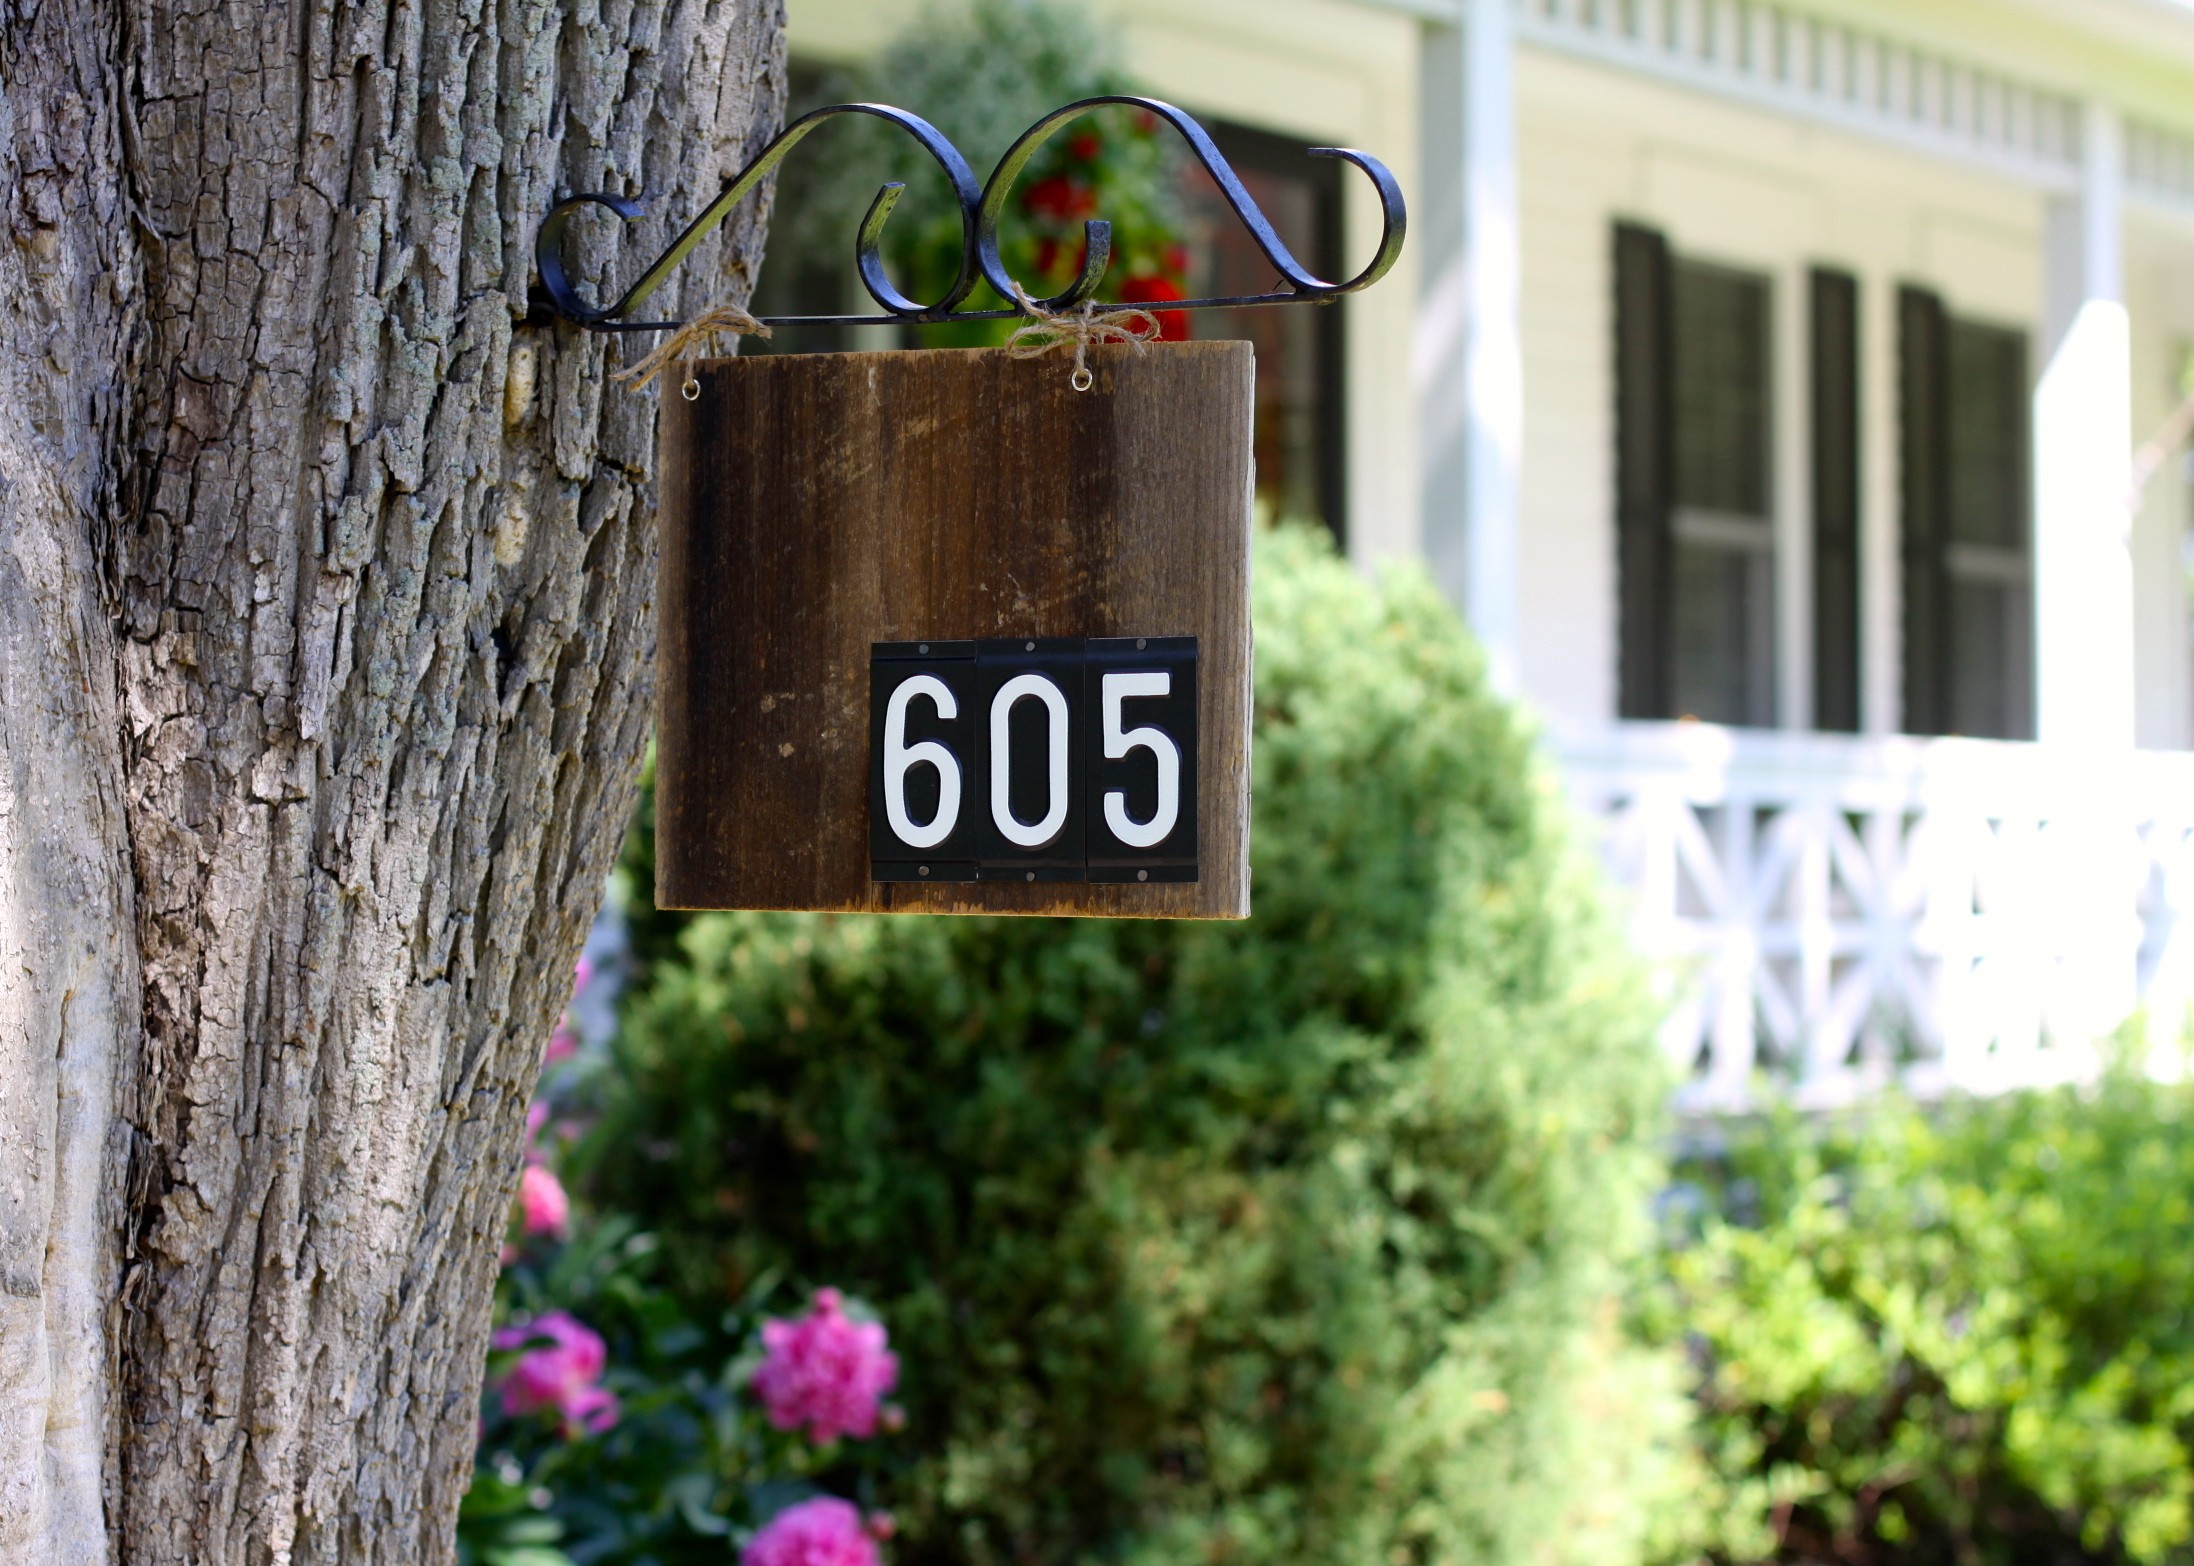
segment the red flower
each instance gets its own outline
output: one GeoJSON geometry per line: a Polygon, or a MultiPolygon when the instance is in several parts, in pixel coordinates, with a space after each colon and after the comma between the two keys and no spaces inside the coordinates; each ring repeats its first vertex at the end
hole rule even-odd
{"type": "Polygon", "coordinates": [[[1035,240],[1034,261],[1037,280],[1047,288],[1060,287],[1078,276],[1087,255],[1087,241],[1077,243],[1070,252],[1060,240],[1050,235],[1038,235],[1035,240]]]}
{"type": "MultiPolygon", "coordinates": [[[[1125,303],[1139,304],[1179,301],[1186,297],[1182,287],[1170,278],[1156,275],[1132,276],[1123,284],[1121,296],[1125,303]]],[[[1155,314],[1160,324],[1159,341],[1185,341],[1191,337],[1191,326],[1187,312],[1174,311],[1155,314]]]]}
{"type": "Polygon", "coordinates": [[[1186,245],[1177,242],[1168,246],[1163,255],[1163,264],[1166,272],[1176,277],[1185,276],[1190,264],[1190,253],[1186,245]]]}
{"type": "Polygon", "coordinates": [[[1094,215],[1096,206],[1095,193],[1087,183],[1061,175],[1053,175],[1032,184],[1023,197],[1024,207],[1032,213],[1062,221],[1069,221],[1094,215]]]}
{"type": "Polygon", "coordinates": [[[1082,162],[1095,162],[1102,150],[1101,138],[1094,132],[1086,131],[1073,136],[1066,146],[1070,156],[1082,162]]]}

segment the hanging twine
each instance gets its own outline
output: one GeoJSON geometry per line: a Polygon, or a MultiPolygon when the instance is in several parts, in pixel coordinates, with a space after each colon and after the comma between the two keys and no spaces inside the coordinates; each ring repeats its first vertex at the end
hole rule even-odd
{"type": "Polygon", "coordinates": [[[1095,380],[1085,361],[1091,344],[1124,344],[1140,355],[1163,328],[1154,313],[1141,309],[1099,312],[1094,301],[1085,301],[1078,309],[1052,313],[1033,301],[1017,282],[1013,286],[1014,302],[1031,319],[1012,334],[1006,346],[1011,357],[1030,360],[1071,342],[1074,352],[1071,383],[1076,391],[1089,391],[1095,380]]]}
{"type": "Polygon", "coordinates": [[[643,390],[674,363],[689,362],[680,392],[687,401],[697,400],[701,388],[690,367],[690,360],[703,356],[718,334],[750,335],[768,339],[772,334],[770,328],[737,304],[722,299],[677,328],[641,360],[624,370],[613,373],[612,380],[634,382],[633,390],[643,390]]]}

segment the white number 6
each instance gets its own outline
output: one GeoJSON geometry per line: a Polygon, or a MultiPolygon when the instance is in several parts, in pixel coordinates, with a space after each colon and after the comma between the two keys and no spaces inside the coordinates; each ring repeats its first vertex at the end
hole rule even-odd
{"type": "Polygon", "coordinates": [[[961,766],[950,750],[938,740],[925,740],[910,747],[905,744],[908,705],[916,696],[928,696],[944,721],[957,717],[957,702],[950,688],[935,676],[924,674],[909,678],[894,689],[887,706],[884,733],[884,793],[887,818],[893,834],[913,848],[928,849],[946,840],[956,824],[962,796],[961,766]],[[938,807],[931,821],[919,827],[912,821],[907,808],[905,776],[912,767],[925,763],[935,768],[939,778],[938,807]]]}
{"type": "Polygon", "coordinates": [[[1170,674],[1165,672],[1107,673],[1102,676],[1102,731],[1104,756],[1109,760],[1120,760],[1139,747],[1150,750],[1157,764],[1157,804],[1151,819],[1137,824],[1128,814],[1123,790],[1106,791],[1103,802],[1106,826],[1119,841],[1133,848],[1154,848],[1173,831],[1179,816],[1180,753],[1176,742],[1163,731],[1150,725],[1123,732],[1123,702],[1134,697],[1163,697],[1170,693],[1170,674]]]}

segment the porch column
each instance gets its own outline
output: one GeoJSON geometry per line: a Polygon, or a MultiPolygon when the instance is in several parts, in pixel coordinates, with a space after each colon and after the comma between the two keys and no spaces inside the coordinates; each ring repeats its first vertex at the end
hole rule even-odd
{"type": "Polygon", "coordinates": [[[2132,446],[2130,336],[2123,286],[2122,219],[2122,127],[2113,109],[2090,103],[2083,124],[2083,179],[2077,200],[2058,203],[2051,213],[2048,271],[2050,352],[2034,396],[2034,564],[2036,734],[2045,743],[2130,748],[2134,739],[2134,632],[2128,484],[2132,446]]]}
{"type": "Polygon", "coordinates": [[[1512,694],[1518,686],[1518,491],[1522,407],[1519,221],[1510,0],[1463,0],[1459,26],[1427,25],[1424,37],[1424,196],[1414,228],[1422,237],[1424,287],[1416,369],[1425,447],[1423,533],[1425,553],[1434,575],[1483,645],[1495,688],[1512,694]]]}

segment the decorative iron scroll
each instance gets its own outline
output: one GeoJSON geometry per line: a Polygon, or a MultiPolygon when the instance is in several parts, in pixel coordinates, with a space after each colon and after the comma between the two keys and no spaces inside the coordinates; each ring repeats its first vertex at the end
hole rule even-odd
{"type": "MultiPolygon", "coordinates": [[[[944,296],[927,305],[904,296],[886,276],[880,252],[881,232],[906,186],[895,181],[881,186],[856,231],[858,275],[883,314],[765,317],[766,324],[928,324],[1014,318],[1028,313],[1015,304],[1002,309],[959,310],[980,279],[1009,301],[1017,289],[999,254],[998,227],[1014,182],[1037,151],[1067,122],[1097,107],[1118,104],[1144,109],[1177,129],[1278,275],[1274,291],[1250,295],[1088,306],[1099,313],[1120,310],[1168,311],[1298,303],[1323,303],[1368,287],[1390,271],[1403,245],[1407,215],[1400,187],[1384,164],[1365,152],[1338,147],[1309,148],[1309,155],[1342,159],[1360,169],[1373,183],[1381,204],[1382,232],[1374,258],[1355,276],[1338,284],[1320,279],[1295,260],[1202,125],[1184,111],[1156,99],[1115,94],[1084,99],[1055,110],[1022,134],[980,188],[964,156],[935,127],[914,114],[884,104],[860,103],[821,107],[792,122],[700,213],[613,303],[600,307],[582,299],[564,265],[563,236],[571,215],[585,205],[599,205],[630,222],[645,212],[641,202],[604,192],[575,195],[553,205],[537,237],[536,256],[542,293],[553,314],[589,330],[612,332],[674,329],[680,322],[631,319],[645,301],[805,136],[826,120],[851,113],[879,118],[910,134],[943,170],[959,203],[963,243],[958,273],[944,296]]],[[[1086,249],[1079,276],[1065,291],[1033,303],[1044,312],[1065,311],[1092,301],[1110,262],[1111,226],[1101,218],[1085,220],[1086,249]]]]}

